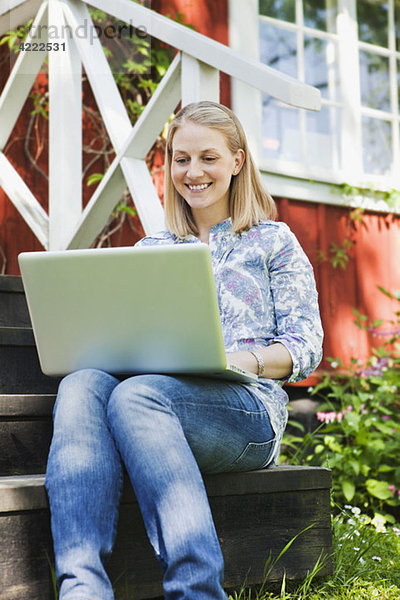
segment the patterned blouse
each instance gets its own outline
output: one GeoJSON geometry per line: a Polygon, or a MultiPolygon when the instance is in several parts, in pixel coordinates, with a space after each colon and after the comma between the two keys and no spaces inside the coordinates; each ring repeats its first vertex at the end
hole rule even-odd
{"type": "MultiPolygon", "coordinates": [[[[284,380],[261,379],[256,383],[239,385],[250,385],[267,408],[276,437],[275,459],[287,420],[287,394],[282,388],[284,381],[295,382],[307,378],[321,362],[323,333],[319,314],[318,299],[312,267],[295,236],[285,223],[266,220],[239,235],[231,230],[231,219],[228,218],[210,229],[209,245],[219,305],[225,349],[229,352],[252,349],[280,342],[288,349],[293,361],[292,374],[284,380]]],[[[178,243],[200,243],[199,239],[191,234],[181,239],[166,230],[141,239],[137,245],[171,244],[178,243]]]]}

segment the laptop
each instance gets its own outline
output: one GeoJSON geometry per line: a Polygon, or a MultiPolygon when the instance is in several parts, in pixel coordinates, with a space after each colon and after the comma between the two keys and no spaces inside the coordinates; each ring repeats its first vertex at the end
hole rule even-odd
{"type": "Polygon", "coordinates": [[[210,253],[208,245],[200,243],[142,247],[130,247],[20,253],[18,258],[42,372],[48,376],[61,376],[82,368],[98,368],[114,374],[162,373],[218,377],[247,382],[257,381],[257,376],[234,366],[227,366],[210,253]]]}

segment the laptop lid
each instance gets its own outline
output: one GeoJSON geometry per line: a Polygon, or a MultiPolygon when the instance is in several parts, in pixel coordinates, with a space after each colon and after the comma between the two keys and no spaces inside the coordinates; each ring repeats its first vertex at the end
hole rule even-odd
{"type": "Polygon", "coordinates": [[[181,244],[146,247],[134,247],[23,253],[19,255],[19,262],[42,370],[45,374],[59,376],[81,368],[91,367],[105,370],[112,373],[191,373],[204,374],[226,370],[226,361],[216,293],[209,248],[204,244],[181,244]]]}

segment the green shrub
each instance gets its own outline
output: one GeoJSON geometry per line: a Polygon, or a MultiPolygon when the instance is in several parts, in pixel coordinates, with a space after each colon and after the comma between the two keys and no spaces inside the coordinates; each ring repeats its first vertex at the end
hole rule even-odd
{"type": "MultiPolygon", "coordinates": [[[[310,393],[323,403],[316,415],[321,424],[316,431],[310,434],[295,436],[287,434],[284,439],[282,461],[287,460],[292,463],[325,466],[332,469],[333,481],[333,495],[335,502],[341,505],[352,502],[376,518],[374,522],[378,527],[399,517],[400,497],[400,364],[399,347],[400,329],[400,312],[396,312],[394,320],[390,321],[390,330],[385,332],[388,339],[378,347],[364,367],[355,358],[346,369],[339,359],[329,359],[335,372],[327,373],[323,379],[310,393]]],[[[366,318],[355,311],[357,326],[370,331],[381,325],[381,321],[366,325],[366,318]]],[[[382,290],[387,295],[400,302],[400,298],[382,290]]]]}

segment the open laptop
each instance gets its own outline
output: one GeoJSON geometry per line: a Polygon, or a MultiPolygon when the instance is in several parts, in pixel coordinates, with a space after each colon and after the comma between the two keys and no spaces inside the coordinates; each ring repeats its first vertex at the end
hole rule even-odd
{"type": "Polygon", "coordinates": [[[19,263],[42,371],[47,375],[60,376],[82,368],[98,368],[114,374],[171,373],[224,377],[246,382],[258,381],[255,374],[227,365],[209,247],[205,244],[170,245],[23,253],[19,255],[19,263]]]}

